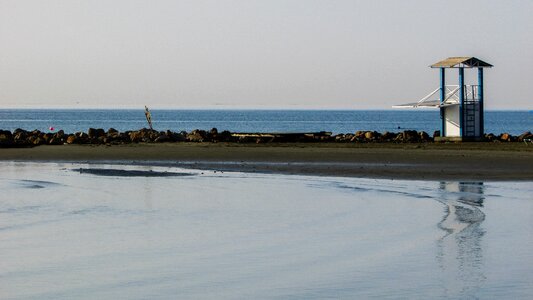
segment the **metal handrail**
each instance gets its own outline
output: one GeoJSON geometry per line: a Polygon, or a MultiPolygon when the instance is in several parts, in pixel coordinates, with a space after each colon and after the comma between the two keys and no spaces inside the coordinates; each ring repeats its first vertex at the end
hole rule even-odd
{"type": "MultiPolygon", "coordinates": [[[[450,103],[449,99],[450,100],[454,100],[453,102],[459,102],[459,97],[457,94],[461,86],[457,85],[446,85],[446,98],[441,102],[446,103],[450,103]]],[[[478,100],[477,97],[478,93],[479,85],[464,85],[465,93],[465,100],[478,100]]],[[[439,87],[417,102],[417,105],[421,104],[427,101],[438,92],[442,89],[439,87]]]]}

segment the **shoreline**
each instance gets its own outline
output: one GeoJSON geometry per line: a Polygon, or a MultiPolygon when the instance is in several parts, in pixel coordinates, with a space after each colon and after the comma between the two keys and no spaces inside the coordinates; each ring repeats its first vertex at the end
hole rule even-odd
{"type": "Polygon", "coordinates": [[[42,146],[31,148],[8,148],[0,149],[0,161],[33,162],[54,162],[165,166],[207,170],[323,176],[377,178],[384,179],[482,181],[533,181],[533,147],[522,144],[498,144],[476,143],[441,144],[325,144],[317,143],[269,144],[193,143],[141,144],[105,146],[83,145],[42,146]]]}

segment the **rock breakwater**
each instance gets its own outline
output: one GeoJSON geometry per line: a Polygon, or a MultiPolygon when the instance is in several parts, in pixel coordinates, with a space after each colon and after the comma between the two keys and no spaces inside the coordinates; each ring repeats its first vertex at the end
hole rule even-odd
{"type": "MultiPolygon", "coordinates": [[[[358,131],[354,133],[341,134],[333,135],[329,132],[301,133],[234,133],[227,131],[220,132],[215,128],[206,131],[198,129],[187,132],[157,131],[144,128],[139,130],[121,132],[112,128],[106,130],[99,128],[89,128],[86,132],[66,133],[62,130],[55,132],[42,132],[38,130],[29,131],[21,129],[17,129],[12,132],[7,130],[0,130],[0,147],[29,147],[45,145],[82,144],[105,145],[114,145],[138,143],[163,143],[198,142],[215,143],[219,142],[230,143],[298,143],[302,142],[337,143],[429,143],[434,141],[434,137],[440,136],[438,130],[431,136],[423,131],[408,130],[396,132],[358,131]]],[[[516,137],[507,133],[498,135],[486,134],[484,140],[488,142],[521,142],[533,139],[533,134],[528,131],[516,137]]]]}

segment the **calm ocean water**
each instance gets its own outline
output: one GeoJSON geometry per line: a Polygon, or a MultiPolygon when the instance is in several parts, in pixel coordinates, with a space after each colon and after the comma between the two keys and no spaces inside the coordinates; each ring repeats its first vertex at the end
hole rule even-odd
{"type": "Polygon", "coordinates": [[[529,182],[445,182],[388,180],[215,172],[161,167],[40,163],[0,162],[0,299],[533,299],[533,185],[529,182]],[[124,169],[139,172],[188,172],[189,176],[163,177],[136,177],[102,176],[81,172],[80,168],[124,169]]]}
{"type": "MultiPolygon", "coordinates": [[[[440,129],[439,111],[377,110],[152,110],[154,128],[158,130],[187,131],[195,129],[210,129],[215,127],[221,130],[228,130],[236,132],[303,132],[330,131],[334,133],[350,133],[358,130],[395,131],[406,129],[422,130],[431,133],[436,130],[440,129]]],[[[89,127],[109,129],[114,128],[120,131],[139,129],[147,126],[143,110],[92,110],[30,109],[1,109],[0,114],[0,129],[12,130],[19,128],[29,130],[38,129],[45,132],[50,127],[67,132],[86,131],[89,127]]],[[[486,133],[505,133],[518,134],[528,131],[533,131],[533,113],[526,111],[487,111],[485,118],[486,133]]]]}

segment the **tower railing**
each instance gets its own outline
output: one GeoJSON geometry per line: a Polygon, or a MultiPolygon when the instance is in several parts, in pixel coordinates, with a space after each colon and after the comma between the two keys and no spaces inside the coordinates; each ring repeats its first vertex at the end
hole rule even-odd
{"type": "MultiPolygon", "coordinates": [[[[445,87],[446,89],[445,98],[442,102],[442,104],[449,105],[458,104],[460,100],[459,95],[460,85],[446,85],[445,87]]],[[[464,95],[465,99],[463,100],[470,102],[474,102],[479,101],[478,96],[479,85],[464,85],[464,95]]],[[[440,100],[435,98],[434,96],[440,94],[440,87],[439,87],[423,98],[419,100],[416,104],[421,106],[425,102],[440,100]]]]}

